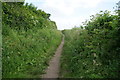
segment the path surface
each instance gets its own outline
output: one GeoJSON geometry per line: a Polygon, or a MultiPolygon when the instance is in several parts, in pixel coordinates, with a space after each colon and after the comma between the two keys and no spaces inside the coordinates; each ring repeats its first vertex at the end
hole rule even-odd
{"type": "Polygon", "coordinates": [[[64,36],[63,36],[61,44],[60,44],[55,53],[55,54],[52,59],[51,59],[49,63],[49,67],[47,68],[45,72],[47,73],[45,74],[44,75],[43,73],[42,78],[58,78],[59,76],[60,60],[60,58],[62,51],[62,50],[64,43],[64,36]]]}

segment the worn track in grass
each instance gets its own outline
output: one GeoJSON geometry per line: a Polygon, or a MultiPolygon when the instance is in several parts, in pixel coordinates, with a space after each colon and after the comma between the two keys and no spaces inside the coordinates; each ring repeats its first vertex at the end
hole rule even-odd
{"type": "Polygon", "coordinates": [[[62,50],[64,43],[64,36],[63,36],[61,44],[60,44],[55,53],[55,54],[51,60],[50,60],[48,68],[45,70],[46,74],[44,74],[43,73],[42,78],[58,78],[59,76],[60,63],[60,59],[62,51],[62,50]]]}

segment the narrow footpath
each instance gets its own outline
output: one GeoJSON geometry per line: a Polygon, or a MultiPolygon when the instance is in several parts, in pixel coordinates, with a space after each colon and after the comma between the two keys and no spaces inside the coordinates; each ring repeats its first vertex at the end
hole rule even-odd
{"type": "Polygon", "coordinates": [[[46,74],[44,74],[43,73],[42,78],[58,78],[59,76],[60,63],[60,59],[63,47],[64,43],[64,36],[63,36],[61,44],[60,44],[55,53],[55,54],[51,60],[50,60],[48,68],[45,70],[46,74]]]}

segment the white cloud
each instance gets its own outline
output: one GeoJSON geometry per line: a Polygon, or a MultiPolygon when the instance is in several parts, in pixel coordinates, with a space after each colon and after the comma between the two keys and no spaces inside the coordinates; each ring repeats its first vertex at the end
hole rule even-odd
{"type": "Polygon", "coordinates": [[[72,17],[63,17],[65,18],[61,17],[62,18],[58,17],[60,18],[54,17],[51,19],[57,22],[56,23],[58,27],[59,30],[66,29],[70,29],[75,26],[80,26],[80,24],[84,21],[85,17],[82,17],[78,16],[80,17],[76,17],[72,16],[74,17],[70,16],[72,17]]]}
{"type": "MultiPolygon", "coordinates": [[[[86,20],[84,19],[88,19],[91,14],[93,14],[97,13],[97,10],[99,13],[99,9],[100,10],[98,5],[101,3],[103,4],[103,2],[106,2],[106,4],[104,4],[104,5],[108,5],[107,4],[107,2],[111,2],[112,1],[112,3],[116,1],[114,0],[26,0],[26,2],[32,3],[31,2],[35,5],[40,9],[44,10],[46,12],[51,14],[51,15],[50,19],[56,22],[58,26],[58,29],[67,29],[65,28],[69,29],[75,26],[75,25],[79,26],[79,24],[80,24],[84,21],[86,20]]],[[[101,8],[101,9],[105,8],[103,9],[107,9],[103,6],[103,8],[101,8]]]]}
{"type": "Polygon", "coordinates": [[[80,8],[90,8],[95,7],[98,3],[102,1],[103,0],[44,0],[44,7],[53,8],[60,11],[61,12],[66,15],[72,15],[74,13],[75,9],[79,7],[80,8]]]}
{"type": "MultiPolygon", "coordinates": [[[[84,16],[80,16],[76,14],[76,11],[78,8],[81,9],[93,8],[97,6],[97,4],[98,4],[103,0],[44,0],[44,3],[42,5],[44,6],[42,6],[45,11],[50,13],[51,15],[52,13],[51,19],[55,21],[56,21],[57,25],[58,25],[58,29],[72,28],[72,26],[73,28],[76,24],[77,26],[82,22],[87,18],[84,16]]],[[[43,0],[39,0],[41,1],[43,0]]],[[[79,12],[80,14],[80,11],[79,12]]]]}

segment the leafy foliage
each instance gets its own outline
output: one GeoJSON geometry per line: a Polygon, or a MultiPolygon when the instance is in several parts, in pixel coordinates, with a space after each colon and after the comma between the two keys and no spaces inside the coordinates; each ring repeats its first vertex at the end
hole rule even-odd
{"type": "Polygon", "coordinates": [[[84,28],[86,29],[79,28],[75,28],[71,30],[64,30],[63,32],[65,35],[66,36],[64,50],[62,56],[63,54],[61,61],[62,61],[61,68],[61,77],[72,77],[77,78],[75,77],[86,78],[119,78],[119,74],[120,68],[119,70],[120,62],[120,47],[119,42],[120,38],[119,36],[118,15],[113,15],[108,11],[101,11],[101,12],[95,15],[91,16],[91,17],[90,21],[87,21],[83,24],[85,25],[84,28]]]}
{"type": "Polygon", "coordinates": [[[57,28],[55,22],[49,19],[50,15],[41,10],[39,10],[31,4],[30,5],[21,3],[22,2],[13,3],[9,2],[11,3],[3,3],[3,12],[2,10],[3,18],[3,32],[2,30],[3,38],[3,45],[2,62],[3,66],[2,68],[3,78],[29,78],[40,77],[41,74],[43,74],[45,69],[48,65],[48,61],[54,54],[54,52],[57,47],[60,43],[61,39],[61,32],[57,30],[57,28]]]}
{"type": "Polygon", "coordinates": [[[29,4],[25,4],[25,5],[24,7],[22,2],[22,4],[19,2],[15,3],[9,2],[11,3],[3,3],[3,22],[7,23],[9,26],[10,27],[14,28],[15,29],[19,29],[17,30],[23,29],[27,31],[27,30],[35,27],[46,28],[44,27],[56,29],[56,28],[55,24],[56,25],[52,20],[50,23],[50,18],[49,20],[50,14],[48,14],[41,10],[37,10],[37,8],[31,4],[27,5],[29,4]]]}

